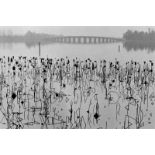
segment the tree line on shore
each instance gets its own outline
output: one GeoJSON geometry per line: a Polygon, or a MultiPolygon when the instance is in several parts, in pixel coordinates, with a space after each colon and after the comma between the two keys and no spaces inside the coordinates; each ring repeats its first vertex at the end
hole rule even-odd
{"type": "Polygon", "coordinates": [[[140,41],[145,42],[143,41],[148,42],[155,42],[155,31],[153,30],[147,29],[149,30],[145,32],[143,31],[133,31],[129,30],[123,34],[123,39],[126,41],[140,41]]]}
{"type": "Polygon", "coordinates": [[[37,33],[29,31],[23,35],[19,35],[10,33],[6,34],[0,34],[0,42],[37,42],[35,43],[41,42],[48,41],[52,38],[56,36],[57,36],[57,35],[42,33],[37,33]]]}

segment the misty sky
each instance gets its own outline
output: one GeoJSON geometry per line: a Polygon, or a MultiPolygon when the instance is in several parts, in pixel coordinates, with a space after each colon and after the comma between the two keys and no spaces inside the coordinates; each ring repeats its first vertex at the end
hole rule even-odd
{"type": "MultiPolygon", "coordinates": [[[[133,26],[134,27],[128,26],[107,26],[103,27],[91,26],[80,26],[82,27],[76,26],[46,26],[48,27],[42,26],[22,26],[6,27],[2,26],[1,28],[0,26],[0,31],[5,30],[6,32],[11,29],[14,34],[23,34],[27,32],[29,30],[36,32],[41,32],[53,34],[71,35],[96,35],[107,36],[118,37],[122,37],[122,34],[128,30],[128,29],[133,30],[137,30],[142,31],[140,30],[147,31],[148,31],[149,26],[141,26],[137,27],[133,26]]],[[[155,27],[150,27],[151,29],[155,29],[155,27]]]]}

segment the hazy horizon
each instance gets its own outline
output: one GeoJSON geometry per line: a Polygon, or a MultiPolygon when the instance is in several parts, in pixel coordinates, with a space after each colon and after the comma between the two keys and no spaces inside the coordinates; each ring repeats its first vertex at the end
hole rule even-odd
{"type": "Polygon", "coordinates": [[[1,26],[0,29],[0,31],[6,31],[6,33],[10,30],[14,34],[25,34],[28,30],[39,33],[44,33],[60,35],[60,34],[65,35],[93,35],[117,37],[122,37],[123,33],[124,33],[129,29],[135,31],[133,30],[142,31],[148,31],[148,28],[155,29],[155,26],[150,27],[148,26],[1,26]]]}

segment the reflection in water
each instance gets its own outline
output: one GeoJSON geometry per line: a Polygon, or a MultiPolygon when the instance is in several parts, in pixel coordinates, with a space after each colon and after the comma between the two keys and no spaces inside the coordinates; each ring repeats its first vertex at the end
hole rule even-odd
{"type": "MultiPolygon", "coordinates": [[[[84,44],[86,45],[80,44],[45,44],[41,43],[41,56],[46,58],[49,57],[53,57],[55,58],[60,57],[64,57],[69,56],[69,58],[74,58],[76,54],[76,56],[82,58],[86,58],[89,54],[89,58],[98,60],[102,59],[106,59],[110,61],[112,61],[116,58],[123,63],[127,62],[125,61],[133,60],[141,62],[148,60],[152,60],[155,56],[155,52],[149,53],[145,50],[137,50],[135,53],[134,50],[130,52],[124,47],[122,43],[104,44],[84,44]]],[[[16,56],[14,57],[23,56],[27,56],[29,57],[34,56],[38,56],[39,54],[39,46],[38,44],[31,46],[30,44],[29,48],[25,43],[11,43],[13,44],[9,44],[9,46],[5,44],[0,44],[0,57],[7,56],[16,56]]]]}
{"type": "MultiPolygon", "coordinates": [[[[4,42],[0,42],[0,49],[7,49],[12,50],[12,49],[14,45],[18,45],[22,43],[18,43],[8,42],[9,43],[4,42]]],[[[38,43],[34,42],[25,42],[25,44],[28,49],[38,46],[38,43]]],[[[42,43],[42,45],[47,45],[47,43],[42,43]]]]}
{"type": "MultiPolygon", "coordinates": [[[[133,41],[127,41],[123,42],[123,49],[124,47],[127,52],[131,51],[135,51],[144,50],[148,52],[149,53],[155,51],[155,42],[149,42],[133,41]]],[[[14,45],[18,45],[18,43],[0,43],[0,49],[7,49],[12,50],[12,49],[14,45]]],[[[25,46],[29,49],[31,49],[38,46],[39,43],[33,42],[25,42],[25,46]]],[[[43,42],[41,44],[42,46],[55,45],[55,43],[43,42]]],[[[121,50],[121,48],[120,44],[116,47],[118,48],[118,52],[122,51],[121,50]]],[[[111,44],[110,44],[111,46],[113,45],[111,44]]],[[[108,44],[103,44],[106,45],[108,44]]]]}
{"type": "Polygon", "coordinates": [[[13,46],[13,43],[0,43],[0,49],[7,49],[12,50],[13,46]]]}
{"type": "MultiPolygon", "coordinates": [[[[13,47],[13,45],[16,45],[23,44],[29,49],[33,48],[37,46],[38,46],[39,42],[34,42],[36,41],[32,42],[34,41],[26,41],[25,43],[19,42],[0,42],[0,48],[3,49],[10,49],[10,51],[13,47]]],[[[55,44],[57,43],[54,43],[46,41],[47,42],[41,42],[41,45],[45,46],[46,45],[50,45],[55,44]]]]}
{"type": "Polygon", "coordinates": [[[126,48],[127,51],[132,51],[145,50],[149,52],[151,52],[155,51],[155,42],[151,42],[137,41],[127,41],[123,43],[123,47],[126,48]]]}

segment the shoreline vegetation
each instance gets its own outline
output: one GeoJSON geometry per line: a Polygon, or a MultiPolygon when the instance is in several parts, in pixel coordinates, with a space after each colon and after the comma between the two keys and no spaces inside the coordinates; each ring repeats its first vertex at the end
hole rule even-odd
{"type": "Polygon", "coordinates": [[[125,33],[123,35],[123,45],[127,50],[128,51],[135,50],[133,51],[142,50],[148,50],[148,52],[150,52],[155,51],[155,31],[150,29],[149,28],[147,32],[141,31],[133,31],[129,30],[125,33]]]}
{"type": "MultiPolygon", "coordinates": [[[[149,52],[155,50],[155,31],[150,29],[149,28],[147,32],[141,31],[133,31],[129,30],[123,34],[122,39],[123,46],[128,50],[126,51],[137,50],[146,50],[146,48],[149,52]]],[[[40,41],[42,45],[55,43],[53,40],[54,37],[61,37],[64,35],[58,35],[42,33],[37,33],[30,31],[29,31],[22,35],[20,35],[14,34],[10,32],[11,33],[4,33],[6,32],[0,33],[0,43],[25,43],[27,47],[37,46],[40,41]]]]}
{"type": "Polygon", "coordinates": [[[123,40],[125,41],[129,41],[144,42],[151,42],[155,43],[155,31],[150,29],[149,28],[147,32],[141,31],[133,31],[129,30],[123,34],[123,40]]]}
{"type": "Polygon", "coordinates": [[[24,43],[28,46],[32,46],[38,44],[40,41],[43,44],[52,43],[52,41],[53,43],[52,38],[60,36],[64,36],[62,35],[57,35],[42,33],[37,33],[29,31],[23,35],[18,35],[8,34],[4,34],[0,35],[0,43],[24,43]]]}
{"type": "Polygon", "coordinates": [[[123,46],[128,52],[133,51],[143,50],[147,50],[148,53],[155,51],[155,41],[138,41],[128,40],[123,42],[123,46]]]}
{"type": "MultiPolygon", "coordinates": [[[[43,33],[38,33],[30,31],[29,31],[24,34],[25,35],[20,35],[14,34],[10,32],[11,33],[4,33],[6,32],[0,33],[0,42],[26,42],[30,41],[33,42],[44,41],[48,41],[53,38],[56,37],[61,37],[64,35],[58,35],[43,33]]],[[[148,32],[140,31],[133,31],[129,30],[123,34],[122,39],[122,41],[128,41],[145,42],[155,42],[155,31],[153,30],[148,29],[148,32]]]]}

